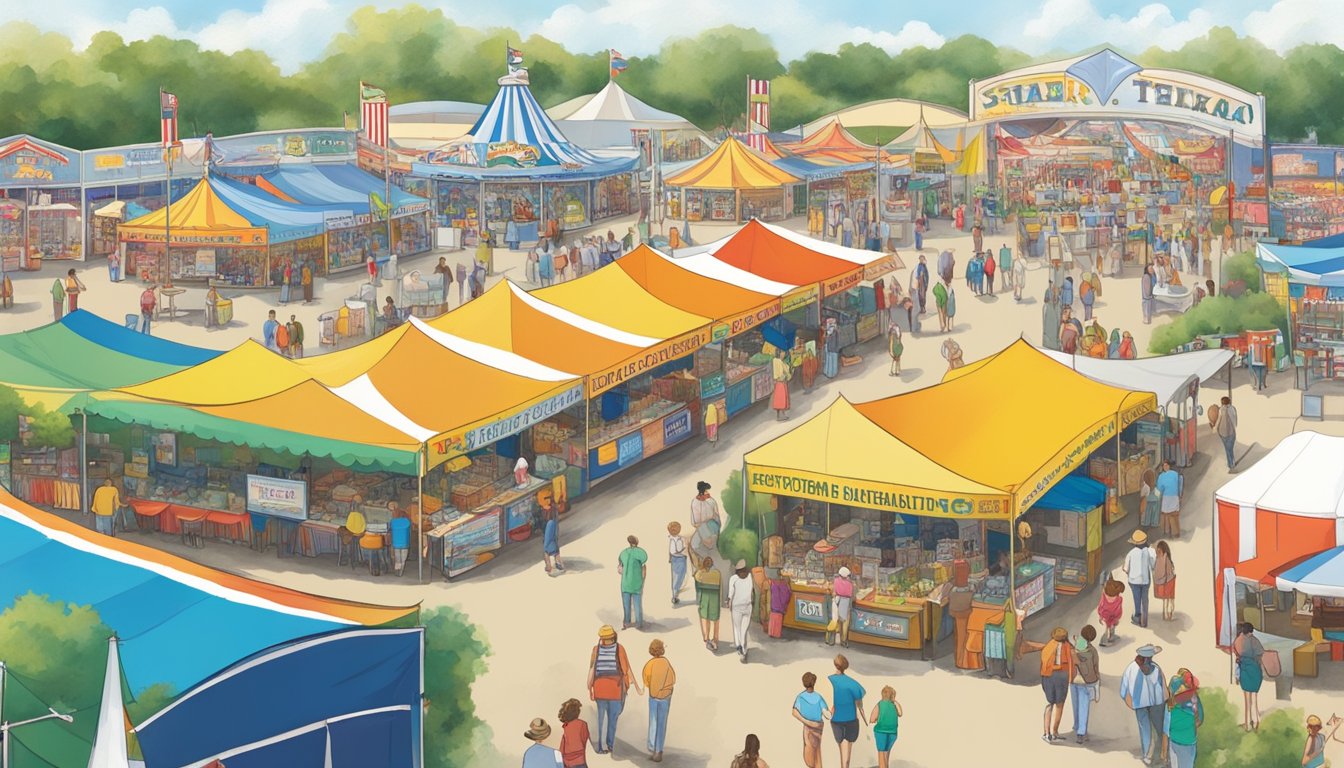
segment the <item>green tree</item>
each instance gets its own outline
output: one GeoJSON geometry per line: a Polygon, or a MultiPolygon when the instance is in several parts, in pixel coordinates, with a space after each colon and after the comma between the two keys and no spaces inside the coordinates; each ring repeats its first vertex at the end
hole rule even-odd
{"type": "Polygon", "coordinates": [[[1249,330],[1266,330],[1277,328],[1287,337],[1285,308],[1272,296],[1264,292],[1247,293],[1235,298],[1223,295],[1205,298],[1201,303],[1164,325],[1155,329],[1149,344],[1149,352],[1164,354],[1203,335],[1236,334],[1249,330]]]}
{"type": "Polygon", "coordinates": [[[63,449],[71,447],[75,441],[75,432],[69,417],[59,411],[49,411],[39,406],[35,409],[29,423],[31,433],[30,444],[34,447],[63,449]]]}
{"type": "Polygon", "coordinates": [[[491,752],[489,728],[477,716],[471,693],[471,686],[479,675],[485,671],[485,659],[489,654],[489,648],[479,629],[473,625],[457,610],[445,607],[423,612],[421,617],[425,632],[425,687],[428,704],[424,722],[426,767],[431,768],[464,768],[481,764],[481,756],[491,752]]]}
{"type": "Polygon", "coordinates": [[[27,413],[27,407],[18,392],[9,386],[0,383],[0,443],[18,441],[18,417],[27,413]]]}
{"type": "Polygon", "coordinates": [[[702,32],[694,37],[673,39],[664,43],[659,52],[653,92],[659,107],[682,115],[703,128],[744,127],[743,119],[746,111],[748,78],[773,78],[785,73],[770,39],[759,32],[732,26],[725,26],[702,32]]]}
{"type": "Polygon", "coordinates": [[[1301,755],[1306,736],[1304,725],[1305,713],[1299,709],[1276,709],[1265,715],[1258,730],[1249,734],[1241,729],[1241,708],[1239,692],[1235,703],[1224,689],[1203,688],[1200,693],[1205,715],[1203,723],[1199,729],[1196,768],[1297,768],[1301,763],[1301,755]]]}

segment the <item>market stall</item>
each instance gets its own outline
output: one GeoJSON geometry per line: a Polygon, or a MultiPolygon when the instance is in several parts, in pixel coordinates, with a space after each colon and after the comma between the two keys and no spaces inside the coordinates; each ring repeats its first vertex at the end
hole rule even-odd
{"type": "Polygon", "coordinates": [[[1336,660],[1344,658],[1344,599],[1337,554],[1344,540],[1344,439],[1311,432],[1299,432],[1284,439],[1259,461],[1222,486],[1214,494],[1215,539],[1214,548],[1217,641],[1220,647],[1231,645],[1235,624],[1248,621],[1261,633],[1301,642],[1293,651],[1293,675],[1316,677],[1319,654],[1326,653],[1336,660]]]}
{"type": "Polygon", "coordinates": [[[756,219],[783,220],[790,210],[788,195],[790,186],[802,180],[774,166],[756,154],[737,138],[729,137],[712,153],[685,169],[670,175],[664,181],[664,186],[679,193],[668,213],[669,218],[690,221],[744,222],[756,219]]]}
{"type": "Polygon", "coordinates": [[[975,609],[1000,612],[1007,601],[1031,615],[1053,604],[1057,593],[1075,594],[1098,577],[1101,522],[1106,493],[1101,484],[1082,476],[1088,456],[1139,417],[1155,409],[1154,396],[1095,383],[1051,361],[1021,341],[936,386],[855,406],[842,399],[821,415],[745,456],[746,491],[773,497],[762,534],[765,564],[788,574],[796,594],[810,605],[792,604],[787,622],[797,628],[824,629],[831,616],[823,590],[842,564],[858,576],[855,609],[868,611],[876,629],[865,634],[857,617],[850,628],[856,640],[915,647],[937,639],[943,613],[954,608],[963,620],[975,609]],[[970,412],[963,403],[984,400],[990,390],[1000,407],[988,412],[970,412]],[[1069,402],[1071,407],[1044,420],[1038,416],[1055,402],[1069,402]],[[900,621],[871,617],[885,610],[900,621]],[[1012,448],[994,449],[1012,439],[1012,448]]]}
{"type": "Polygon", "coordinates": [[[1294,246],[1260,243],[1257,247],[1257,260],[1263,272],[1267,289],[1288,306],[1290,348],[1298,374],[1299,387],[1309,387],[1313,382],[1344,377],[1344,247],[1315,247],[1308,245],[1294,246]]]}

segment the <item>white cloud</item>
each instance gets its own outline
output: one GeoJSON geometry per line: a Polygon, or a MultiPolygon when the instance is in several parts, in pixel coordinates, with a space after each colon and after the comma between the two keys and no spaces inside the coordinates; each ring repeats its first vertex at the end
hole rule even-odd
{"type": "Polygon", "coordinates": [[[1246,34],[1253,35],[1269,47],[1282,53],[1298,44],[1309,43],[1330,43],[1344,48],[1344,8],[1338,0],[1278,0],[1268,10],[1251,12],[1242,24],[1246,34]]]}
{"type": "Polygon", "coordinates": [[[1025,23],[1021,40],[1003,41],[1012,44],[1018,44],[1031,51],[1039,51],[1105,42],[1132,50],[1141,50],[1151,46],[1173,49],[1194,38],[1201,37],[1219,22],[1210,11],[1200,8],[1193,9],[1184,19],[1179,19],[1166,4],[1152,3],[1141,7],[1131,16],[1112,15],[1103,16],[1090,0],[1045,0],[1037,14],[1025,23]]]}
{"type": "Polygon", "coordinates": [[[348,17],[348,8],[339,8],[330,0],[268,0],[260,11],[253,13],[230,9],[192,36],[202,47],[230,54],[246,48],[260,49],[269,52],[284,71],[291,71],[320,52],[335,34],[343,28],[348,17]]]}

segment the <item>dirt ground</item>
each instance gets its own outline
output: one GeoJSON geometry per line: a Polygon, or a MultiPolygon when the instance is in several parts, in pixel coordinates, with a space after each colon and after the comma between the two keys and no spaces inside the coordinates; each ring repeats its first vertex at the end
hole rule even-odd
{"type": "MultiPolygon", "coordinates": [[[[585,699],[586,664],[600,624],[621,625],[616,558],[628,534],[638,535],[651,555],[645,598],[646,628],[620,635],[636,668],[644,664],[650,639],[662,638],[677,674],[664,765],[677,766],[727,765],[748,733],[758,733],[771,766],[801,765],[799,725],[789,715],[802,673],[830,674],[833,651],[816,635],[787,632],[783,640],[770,640],[752,626],[750,663],[740,664],[731,649],[731,626],[725,611],[718,654],[703,647],[692,600],[673,607],[663,546],[667,521],[689,519],[688,504],[701,478],[720,488],[730,471],[740,467],[743,454],[821,411],[839,395],[858,402],[935,384],[946,370],[933,314],[920,335],[907,336],[902,376],[890,378],[881,342],[868,345],[864,363],[794,399],[791,421],[779,422],[760,405],[723,427],[717,448],[696,441],[642,463],[578,502],[560,531],[567,572],[555,578],[543,573],[539,541],[510,546],[497,560],[458,580],[417,583],[413,562],[404,577],[373,577],[336,566],[333,559],[284,559],[213,541],[203,550],[186,550],[170,537],[155,536],[157,545],[202,562],[315,593],[374,602],[457,606],[479,625],[490,646],[489,668],[472,689],[477,711],[493,732],[494,755],[481,754],[476,765],[516,765],[527,745],[521,734],[534,716],[555,723],[559,703],[570,697],[585,699]]],[[[883,685],[893,684],[905,711],[893,766],[956,766],[1013,755],[1011,765],[1051,766],[1135,766],[1139,747],[1135,722],[1118,697],[1119,675],[1138,645],[1155,642],[1164,648],[1157,661],[1169,672],[1188,666],[1207,687],[1230,685],[1228,659],[1214,645],[1211,532],[1212,493],[1228,478],[1217,439],[1205,424],[1199,432],[1201,458],[1187,475],[1182,539],[1171,546],[1180,584],[1174,622],[1154,618],[1148,630],[1122,624],[1121,643],[1101,650],[1102,695],[1093,712],[1091,743],[1047,745],[1039,739],[1043,697],[1030,658],[1019,664],[1018,680],[1005,682],[955,670],[949,656],[926,662],[916,653],[886,651],[856,645],[848,650],[853,673],[869,691],[868,708],[883,685]]],[[[1040,344],[1044,270],[1031,271],[1021,304],[1007,294],[976,299],[965,288],[960,272],[971,251],[970,238],[939,223],[925,245],[931,268],[939,248],[956,250],[958,309],[953,334],[971,361],[993,353],[1019,337],[1040,344]]],[[[1298,427],[1299,400],[1288,373],[1271,374],[1268,390],[1253,394],[1245,370],[1233,373],[1233,398],[1240,412],[1239,467],[1246,467],[1298,427]]],[[[276,292],[250,293],[236,300],[234,326],[207,333],[199,316],[203,292],[191,290],[180,304],[197,310],[181,321],[156,324],[155,335],[219,349],[259,335],[266,308],[276,308],[276,292]]],[[[1128,268],[1125,278],[1107,280],[1095,313],[1104,327],[1131,330],[1142,355],[1152,327],[1141,324],[1137,267],[1128,268]]],[[[51,320],[47,288],[56,271],[47,267],[38,275],[15,274],[21,312],[0,313],[0,331],[20,330],[51,320]]],[[[590,766],[646,762],[647,706],[642,696],[632,696],[621,720],[615,755],[590,757],[590,766]]],[[[105,270],[88,269],[84,306],[112,319],[135,310],[136,284],[108,285],[105,270]]],[[[1096,589],[1055,605],[1028,623],[1028,634],[1037,639],[1058,624],[1074,632],[1095,619],[1096,589]]],[[[1337,679],[1293,692],[1290,702],[1277,701],[1266,684],[1262,707],[1296,706],[1327,716],[1339,700],[1337,679]]],[[[328,309],[355,292],[363,274],[319,283],[320,304],[328,309]]],[[[871,734],[857,744],[853,766],[877,764],[871,734]]],[[[500,272],[519,279],[521,254],[499,254],[500,272]]],[[[313,330],[319,309],[316,304],[292,310],[313,330]]],[[[728,231],[704,225],[692,233],[701,243],[728,231]]],[[[1226,385],[1214,383],[1201,394],[1205,405],[1226,392],[1226,385]]],[[[825,765],[839,765],[830,736],[823,741],[825,765]]],[[[1014,435],[1005,435],[986,451],[1013,451],[1014,435]]],[[[1106,549],[1106,568],[1117,568],[1124,548],[1106,549]]],[[[433,269],[433,256],[402,263],[403,268],[433,269]]],[[[1342,424],[1335,420],[1312,428],[1340,433],[1342,424]]],[[[987,236],[985,245],[997,250],[1004,237],[987,236]]],[[[900,252],[908,268],[916,262],[912,249],[900,252]]],[[[469,252],[447,254],[450,263],[471,258],[469,252]]],[[[595,713],[588,703],[583,715],[595,729],[595,713]]],[[[309,355],[318,352],[311,329],[309,355]]]]}

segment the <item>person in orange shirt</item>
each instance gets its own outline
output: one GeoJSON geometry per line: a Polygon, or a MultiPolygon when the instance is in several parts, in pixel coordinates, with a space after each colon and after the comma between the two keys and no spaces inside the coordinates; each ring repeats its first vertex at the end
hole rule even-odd
{"type": "Polygon", "coordinates": [[[665,646],[662,640],[654,639],[649,646],[650,659],[643,668],[642,676],[649,699],[649,729],[647,746],[653,762],[662,762],[671,698],[676,681],[675,671],[665,656],[665,646]]]}
{"type": "Polygon", "coordinates": [[[638,694],[643,692],[631,668],[624,648],[617,641],[617,632],[609,625],[603,625],[599,630],[599,644],[592,650],[588,679],[589,693],[597,708],[596,749],[597,754],[610,754],[614,745],[617,722],[623,710],[628,689],[633,686],[638,694]]]}
{"type": "Polygon", "coordinates": [[[1076,663],[1073,648],[1068,644],[1068,630],[1057,626],[1051,633],[1051,640],[1045,644],[1041,651],[1041,662],[1040,669],[1043,689],[1046,697],[1047,705],[1043,714],[1043,729],[1042,740],[1051,743],[1060,740],[1059,727],[1063,716],[1068,689],[1075,672],[1076,663]]]}

